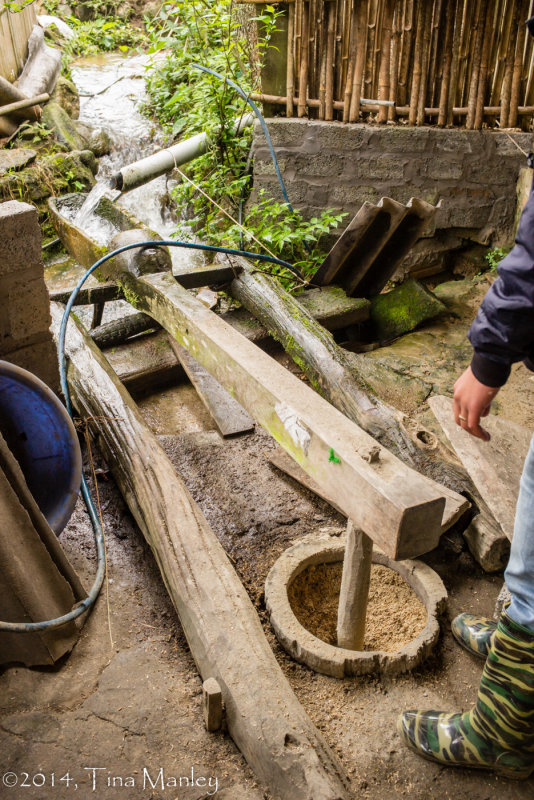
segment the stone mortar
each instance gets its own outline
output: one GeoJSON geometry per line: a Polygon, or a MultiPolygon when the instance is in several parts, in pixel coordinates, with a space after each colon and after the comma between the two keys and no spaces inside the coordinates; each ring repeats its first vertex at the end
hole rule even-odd
{"type": "Polygon", "coordinates": [[[334,538],[313,536],[302,540],[285,551],[272,567],[266,579],[265,590],[266,605],[276,636],[284,648],[293,658],[318,672],[334,677],[341,678],[373,673],[392,676],[414,669],[430,655],[439,637],[439,618],[445,610],[447,595],[445,587],[437,573],[422,562],[413,560],[394,561],[375,548],[373,552],[373,563],[385,566],[397,572],[415,592],[425,606],[428,616],[427,623],[420,635],[393,654],[380,651],[354,651],[327,644],[305,629],[297,619],[290,605],[288,594],[288,589],[299,574],[312,565],[341,562],[344,556],[346,540],[344,536],[334,538]]]}

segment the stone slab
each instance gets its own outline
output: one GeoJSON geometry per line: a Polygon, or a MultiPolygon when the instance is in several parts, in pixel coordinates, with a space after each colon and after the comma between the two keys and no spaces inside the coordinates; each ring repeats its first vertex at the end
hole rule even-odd
{"type": "Polygon", "coordinates": [[[36,151],[28,148],[16,148],[11,150],[0,150],[0,176],[11,170],[21,169],[36,158],[36,151]]]}
{"type": "Polygon", "coordinates": [[[448,437],[455,451],[496,519],[509,539],[512,538],[516,505],[522,468],[530,443],[533,432],[520,425],[495,415],[490,415],[481,422],[493,438],[487,443],[471,435],[455,424],[450,397],[436,396],[429,399],[429,404],[439,423],[448,437]]]}

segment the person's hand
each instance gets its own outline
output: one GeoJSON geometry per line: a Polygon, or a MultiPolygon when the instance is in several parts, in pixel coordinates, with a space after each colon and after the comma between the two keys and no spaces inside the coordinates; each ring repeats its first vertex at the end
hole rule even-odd
{"type": "Polygon", "coordinates": [[[492,401],[500,389],[489,387],[478,381],[469,367],[454,384],[453,407],[455,422],[472,435],[486,441],[491,438],[489,433],[480,426],[480,419],[489,414],[492,401]]]}

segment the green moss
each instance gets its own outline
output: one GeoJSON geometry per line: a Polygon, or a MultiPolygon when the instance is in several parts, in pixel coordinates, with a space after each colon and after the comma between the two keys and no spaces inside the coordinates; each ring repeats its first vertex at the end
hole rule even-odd
{"type": "Polygon", "coordinates": [[[136,309],[140,308],[141,304],[141,297],[134,291],[123,281],[119,281],[118,284],[122,290],[123,295],[125,300],[136,309]]]}
{"type": "Polygon", "coordinates": [[[374,337],[379,341],[386,341],[413,330],[424,321],[431,319],[446,310],[442,302],[416,280],[409,279],[400,286],[390,292],[378,295],[372,299],[371,304],[370,315],[374,337]]]}

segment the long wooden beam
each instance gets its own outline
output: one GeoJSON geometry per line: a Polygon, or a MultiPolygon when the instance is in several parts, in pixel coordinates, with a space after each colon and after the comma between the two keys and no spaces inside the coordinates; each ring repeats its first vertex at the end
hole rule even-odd
{"type": "MultiPolygon", "coordinates": [[[[270,648],[252,603],[218,540],[129,395],[102,354],[81,327],[72,320],[68,325],[66,347],[69,360],[68,379],[74,403],[82,415],[91,418],[103,451],[126,502],[153,552],[172,600],[177,610],[194,659],[204,680],[215,678],[221,687],[230,734],[258,777],[267,783],[274,795],[286,800],[347,800],[346,779],[336,758],[295,697],[270,648]]],[[[63,308],[52,303],[52,330],[57,339],[63,308]]]]}
{"type": "Polygon", "coordinates": [[[167,273],[138,277],[125,273],[120,279],[136,300],[136,307],[152,316],[215,377],[300,465],[312,477],[331,494],[335,501],[358,527],[365,531],[382,550],[394,559],[411,558],[433,549],[439,541],[445,498],[439,488],[408,467],[309,387],[196,300],[167,273]]]}

